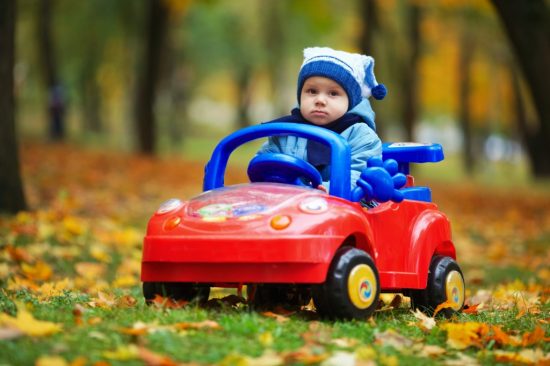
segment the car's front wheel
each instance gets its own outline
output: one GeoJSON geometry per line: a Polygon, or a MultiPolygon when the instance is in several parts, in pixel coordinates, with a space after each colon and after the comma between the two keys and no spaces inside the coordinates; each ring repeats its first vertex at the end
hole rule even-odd
{"type": "Polygon", "coordinates": [[[377,307],[380,291],[379,275],[373,260],[367,252],[351,247],[342,247],[337,251],[329,269],[325,283],[313,287],[313,299],[318,312],[322,316],[330,318],[363,319],[370,317],[377,307]]]}
{"type": "Polygon", "coordinates": [[[194,301],[200,304],[207,303],[210,292],[210,286],[200,286],[188,283],[170,282],[143,282],[143,294],[147,304],[151,304],[157,295],[179,301],[181,300],[190,302],[194,301]]]}
{"type": "Polygon", "coordinates": [[[440,313],[448,317],[459,311],[463,308],[465,299],[465,284],[462,272],[458,264],[452,258],[445,256],[434,256],[431,261],[426,289],[420,290],[412,290],[410,294],[412,306],[429,314],[433,314],[438,305],[448,302],[450,306],[441,310],[440,313]]]}

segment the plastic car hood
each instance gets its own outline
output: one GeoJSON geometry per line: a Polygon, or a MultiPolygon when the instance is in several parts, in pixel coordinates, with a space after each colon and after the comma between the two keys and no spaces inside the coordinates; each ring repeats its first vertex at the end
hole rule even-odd
{"type": "Polygon", "coordinates": [[[204,220],[210,221],[252,218],[254,215],[267,214],[276,210],[292,201],[294,202],[298,196],[301,196],[317,192],[309,188],[272,183],[254,183],[252,184],[244,184],[226,187],[214,190],[208,191],[188,201],[186,208],[185,216],[189,218],[198,218],[204,220]]]}

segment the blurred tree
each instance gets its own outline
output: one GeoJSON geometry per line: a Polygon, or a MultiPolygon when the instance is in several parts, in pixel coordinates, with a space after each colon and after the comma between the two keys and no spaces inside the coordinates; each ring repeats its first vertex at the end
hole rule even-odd
{"type": "Polygon", "coordinates": [[[289,107],[287,104],[287,99],[282,94],[285,90],[285,77],[287,72],[285,63],[286,57],[287,34],[284,22],[285,15],[288,11],[287,1],[267,1],[260,10],[266,26],[262,28],[265,41],[266,48],[269,48],[269,55],[266,59],[267,70],[269,81],[269,85],[273,102],[275,115],[283,115],[288,113],[289,107]]]}
{"type": "MultiPolygon", "coordinates": [[[[380,32],[380,22],[378,18],[378,8],[376,0],[359,0],[358,10],[363,26],[363,30],[360,35],[359,40],[359,48],[361,53],[364,54],[371,55],[376,61],[378,58],[378,52],[375,46],[375,36],[380,32]]],[[[384,136],[384,124],[379,114],[377,114],[376,121],[377,132],[380,136],[384,136]]]]}
{"type": "Polygon", "coordinates": [[[18,211],[26,209],[26,205],[19,168],[19,162],[16,136],[14,111],[15,107],[14,88],[15,31],[16,5],[16,0],[2,0],[0,4],[0,56],[0,89],[2,93],[0,100],[0,212],[16,213],[18,211]]]}
{"type": "Polygon", "coordinates": [[[458,92],[459,100],[459,106],[458,117],[463,137],[463,165],[467,175],[473,175],[475,160],[472,145],[471,116],[469,102],[469,97],[471,90],[471,69],[473,56],[474,40],[471,30],[468,26],[464,26],[461,31],[459,49],[458,71],[457,72],[459,80],[458,92]]]}
{"type": "Polygon", "coordinates": [[[156,130],[155,116],[153,110],[155,102],[156,91],[159,80],[162,55],[165,40],[168,11],[166,5],[163,0],[151,0],[147,2],[148,6],[144,8],[148,16],[144,34],[145,44],[141,67],[138,67],[138,75],[137,96],[134,108],[134,114],[137,128],[138,144],[138,148],[141,153],[150,154],[154,154],[156,146],[156,139],[157,135],[156,130]]]}
{"type": "Polygon", "coordinates": [[[418,85],[419,80],[418,75],[418,63],[420,55],[420,25],[422,13],[422,6],[415,1],[407,2],[406,10],[406,25],[405,29],[408,37],[408,54],[405,60],[403,60],[402,81],[403,98],[402,117],[405,130],[405,137],[407,141],[414,141],[414,129],[418,114],[418,102],[417,97],[419,88],[418,85]]]}
{"type": "Polygon", "coordinates": [[[548,65],[550,65],[550,14],[546,0],[526,0],[522,1],[492,0],[507,33],[528,86],[538,115],[538,125],[534,126],[524,123],[519,125],[523,132],[524,140],[530,159],[533,174],[537,177],[550,177],[550,116],[550,105],[549,101],[550,89],[550,73],[548,73],[548,65]]]}
{"type": "Polygon", "coordinates": [[[39,2],[37,37],[39,45],[43,75],[47,92],[50,135],[51,140],[63,140],[65,137],[65,120],[64,122],[66,103],[66,98],[64,90],[58,74],[58,65],[56,60],[52,34],[52,10],[53,4],[51,0],[43,0],[39,2]]]}

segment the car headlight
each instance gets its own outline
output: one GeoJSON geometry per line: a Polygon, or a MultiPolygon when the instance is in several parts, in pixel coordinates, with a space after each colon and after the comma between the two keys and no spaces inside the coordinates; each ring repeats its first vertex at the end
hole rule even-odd
{"type": "Polygon", "coordinates": [[[178,209],[183,205],[182,201],[178,199],[172,198],[162,203],[156,212],[157,215],[161,215],[174,211],[178,209]]]}
{"type": "Polygon", "coordinates": [[[305,198],[306,199],[300,203],[299,207],[302,212],[314,214],[322,213],[328,210],[328,202],[324,198],[318,197],[305,198]]]}

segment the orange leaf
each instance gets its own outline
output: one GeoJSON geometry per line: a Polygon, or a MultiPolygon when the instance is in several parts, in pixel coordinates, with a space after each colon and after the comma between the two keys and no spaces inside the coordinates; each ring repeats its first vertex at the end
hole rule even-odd
{"type": "Polygon", "coordinates": [[[175,366],[179,364],[168,357],[154,352],[144,347],[138,347],[138,355],[140,359],[144,361],[145,364],[149,366],[175,366]]]}
{"type": "Polygon", "coordinates": [[[454,304],[450,301],[448,300],[440,304],[435,308],[433,316],[434,317],[442,310],[454,306],[454,304]]]}
{"type": "Polygon", "coordinates": [[[523,334],[522,340],[522,344],[524,347],[532,345],[537,343],[543,340],[545,341],[549,340],[549,338],[545,338],[545,332],[542,327],[538,326],[537,325],[533,331],[534,332],[523,334]]]}
{"type": "Polygon", "coordinates": [[[209,320],[204,320],[206,321],[198,322],[182,322],[174,324],[174,328],[182,330],[189,329],[221,329],[221,326],[217,322],[209,320]]]}
{"type": "Polygon", "coordinates": [[[262,312],[261,315],[263,315],[263,316],[276,319],[279,323],[285,322],[289,320],[289,318],[275,313],[270,311],[265,311],[267,312],[262,312]]]}
{"type": "Polygon", "coordinates": [[[477,315],[478,313],[478,307],[480,306],[479,302],[478,304],[472,305],[465,305],[463,310],[461,311],[466,314],[477,315]]]}
{"type": "Polygon", "coordinates": [[[188,301],[182,300],[175,300],[170,298],[166,298],[160,295],[156,294],[154,299],[152,301],[155,306],[155,307],[165,309],[180,309],[184,307],[188,304],[188,301]]]}

